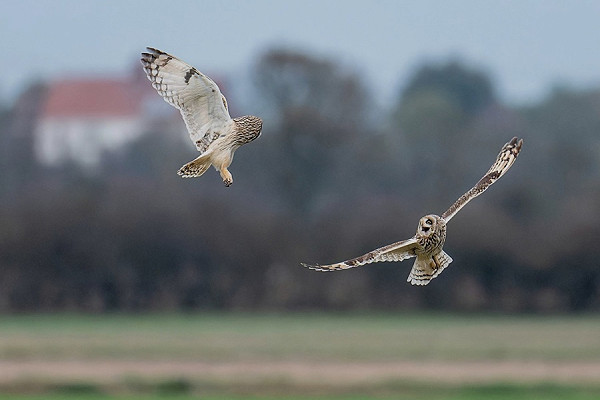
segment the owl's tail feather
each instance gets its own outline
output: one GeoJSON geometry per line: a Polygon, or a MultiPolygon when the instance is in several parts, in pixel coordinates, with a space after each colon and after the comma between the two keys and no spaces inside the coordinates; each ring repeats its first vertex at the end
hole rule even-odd
{"type": "Polygon", "coordinates": [[[434,257],[435,260],[437,265],[439,265],[439,266],[433,276],[432,279],[437,277],[453,260],[447,253],[442,250],[442,251],[435,256],[434,257]]]}
{"type": "Polygon", "coordinates": [[[184,165],[179,169],[178,174],[184,178],[198,177],[205,173],[207,169],[211,166],[211,161],[209,155],[202,155],[190,162],[184,165]]]}
{"type": "Polygon", "coordinates": [[[449,255],[443,251],[432,257],[420,257],[418,256],[414,263],[413,267],[407,279],[412,285],[427,285],[431,280],[439,275],[453,260],[449,255]]]}

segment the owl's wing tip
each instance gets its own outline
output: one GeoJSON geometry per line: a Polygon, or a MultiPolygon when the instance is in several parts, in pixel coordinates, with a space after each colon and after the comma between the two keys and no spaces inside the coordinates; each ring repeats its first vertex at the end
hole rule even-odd
{"type": "Polygon", "coordinates": [[[523,144],[523,139],[515,136],[506,144],[509,145],[514,148],[515,148],[517,154],[518,153],[519,153],[523,144]]]}
{"type": "Polygon", "coordinates": [[[330,271],[330,269],[324,268],[321,265],[317,264],[313,265],[311,264],[301,263],[303,262],[299,263],[304,267],[309,269],[311,270],[325,272],[330,271]]]}
{"type": "Polygon", "coordinates": [[[425,281],[421,281],[409,278],[407,280],[411,285],[416,286],[423,286],[427,285],[430,281],[431,280],[425,281]]]}

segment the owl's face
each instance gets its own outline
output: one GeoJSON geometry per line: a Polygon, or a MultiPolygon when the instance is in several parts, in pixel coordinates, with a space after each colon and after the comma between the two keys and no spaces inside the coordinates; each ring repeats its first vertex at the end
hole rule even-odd
{"type": "Polygon", "coordinates": [[[431,214],[425,216],[420,219],[419,224],[417,230],[417,234],[421,237],[428,237],[439,231],[443,229],[443,225],[446,225],[443,219],[436,215],[431,214]]]}

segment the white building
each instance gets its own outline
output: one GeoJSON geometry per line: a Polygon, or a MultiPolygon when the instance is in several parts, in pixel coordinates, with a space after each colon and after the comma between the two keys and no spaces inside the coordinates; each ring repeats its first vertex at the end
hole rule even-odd
{"type": "Polygon", "coordinates": [[[177,112],[163,101],[155,92],[148,83],[114,79],[92,78],[94,79],[73,79],[54,82],[49,84],[46,97],[43,103],[35,134],[34,147],[38,160],[48,165],[55,165],[67,161],[74,161],[81,165],[92,167],[100,161],[103,152],[114,150],[136,139],[144,133],[149,124],[159,116],[168,118],[177,112]]]}

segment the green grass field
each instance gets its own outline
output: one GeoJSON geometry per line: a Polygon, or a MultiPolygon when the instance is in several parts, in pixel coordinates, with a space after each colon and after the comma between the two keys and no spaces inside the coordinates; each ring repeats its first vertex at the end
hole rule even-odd
{"type": "Polygon", "coordinates": [[[166,400],[188,400],[200,398],[204,400],[307,400],[311,399],[332,400],[388,400],[392,399],[425,400],[528,400],[536,399],[553,400],[597,400],[600,395],[600,388],[596,387],[550,385],[523,385],[497,384],[460,387],[445,387],[441,386],[429,387],[421,387],[413,386],[399,387],[395,390],[373,391],[362,393],[327,393],[317,392],[310,394],[293,394],[279,393],[253,394],[227,393],[213,394],[191,393],[187,394],[167,393],[143,394],[122,394],[84,393],[65,392],[59,390],[41,394],[0,394],[0,399],[7,400],[166,400]]]}
{"type": "Polygon", "coordinates": [[[381,361],[402,359],[471,360],[533,359],[538,360],[600,360],[600,316],[554,317],[524,316],[477,316],[381,314],[371,315],[319,314],[208,314],[183,315],[120,315],[98,316],[48,315],[0,316],[0,356],[4,359],[47,359],[66,358],[97,359],[101,358],[153,360],[159,359],[196,360],[277,360],[294,359],[356,361],[381,361]]]}
{"type": "Polygon", "coordinates": [[[0,399],[188,399],[200,397],[204,399],[409,399],[600,399],[600,316],[505,316],[421,314],[231,314],[201,313],[173,315],[21,315],[0,317],[0,399]]]}
{"type": "Polygon", "coordinates": [[[51,393],[40,395],[0,395],[0,399],[9,400],[167,400],[188,400],[200,398],[204,400],[307,400],[311,399],[330,400],[389,400],[393,399],[422,400],[528,400],[536,399],[553,400],[597,400],[600,393],[599,389],[547,385],[539,386],[486,385],[462,388],[409,388],[400,392],[357,394],[348,393],[342,394],[321,394],[303,395],[267,394],[263,395],[245,394],[194,395],[167,394],[141,395],[137,394],[125,395],[85,394],[51,393]]]}

